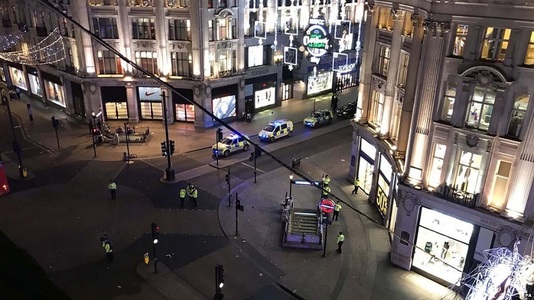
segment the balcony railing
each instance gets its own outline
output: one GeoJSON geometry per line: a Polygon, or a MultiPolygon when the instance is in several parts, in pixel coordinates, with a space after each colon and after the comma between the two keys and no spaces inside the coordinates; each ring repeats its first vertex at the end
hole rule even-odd
{"type": "Polygon", "coordinates": [[[478,199],[480,195],[479,193],[469,193],[460,189],[455,188],[451,186],[444,186],[441,192],[437,192],[445,199],[454,202],[467,207],[474,208],[478,199]]]}

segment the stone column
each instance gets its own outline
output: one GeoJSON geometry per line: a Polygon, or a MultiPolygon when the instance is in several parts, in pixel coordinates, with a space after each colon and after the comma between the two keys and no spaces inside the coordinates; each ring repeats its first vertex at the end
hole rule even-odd
{"type": "MultiPolygon", "coordinates": [[[[77,33],[81,35],[81,41],[83,57],[84,57],[82,61],[84,62],[85,66],[84,72],[91,76],[95,76],[95,65],[93,53],[93,47],[91,37],[86,33],[81,30],[77,33]]],[[[88,7],[87,1],[71,1],[71,10],[77,12],[78,21],[83,27],[87,28],[91,28],[88,17],[90,13],[88,7]]]]}
{"type": "Polygon", "coordinates": [[[157,61],[158,65],[159,73],[164,76],[169,76],[171,72],[170,54],[167,50],[168,31],[166,25],[167,19],[165,18],[165,14],[163,5],[164,1],[156,1],[155,12],[156,43],[158,50],[158,57],[157,61]]]}
{"type": "Polygon", "coordinates": [[[193,76],[204,78],[204,64],[202,52],[203,42],[205,35],[206,35],[204,25],[207,27],[207,20],[205,20],[205,24],[203,22],[203,17],[201,7],[201,1],[190,1],[190,8],[189,12],[191,28],[191,52],[193,64],[192,68],[193,76]],[[203,34],[192,34],[196,32],[203,34]]]}
{"type": "MultiPolygon", "coordinates": [[[[123,50],[122,54],[131,60],[133,56],[131,50],[132,37],[130,31],[131,23],[128,16],[128,8],[126,5],[126,0],[118,0],[118,22],[119,38],[120,36],[119,43],[119,47],[123,46],[123,50]]],[[[127,75],[131,74],[132,70],[131,65],[127,64],[123,61],[120,61],[125,69],[125,74],[127,75]]]]}
{"type": "Polygon", "coordinates": [[[128,118],[128,122],[131,123],[138,123],[139,121],[140,115],[138,109],[138,102],[136,90],[135,86],[132,83],[128,82],[125,87],[126,89],[127,102],[128,118]]]}
{"type": "Polygon", "coordinates": [[[387,75],[384,103],[384,110],[380,127],[380,133],[384,135],[389,135],[390,123],[395,97],[397,79],[401,48],[402,48],[402,28],[403,30],[405,12],[401,11],[400,12],[393,14],[394,22],[389,63],[387,75]]]}
{"type": "Polygon", "coordinates": [[[428,145],[430,141],[429,137],[432,120],[432,111],[436,95],[444,54],[444,44],[445,40],[443,36],[448,30],[450,24],[428,20],[424,22],[428,29],[425,44],[424,62],[421,77],[422,81],[419,87],[418,96],[415,103],[417,120],[415,122],[415,132],[413,142],[409,147],[412,150],[409,157],[406,158],[410,160],[409,166],[408,175],[410,182],[418,183],[422,181],[422,175],[428,155],[428,145]]]}
{"type": "Polygon", "coordinates": [[[506,207],[506,211],[526,217],[530,217],[534,210],[534,201],[527,201],[532,197],[531,193],[534,177],[534,119],[531,119],[526,130],[520,153],[517,157],[514,167],[513,175],[510,179],[511,186],[506,207]]]}
{"type": "Polygon", "coordinates": [[[360,70],[360,81],[358,98],[357,103],[358,108],[361,112],[361,116],[360,121],[364,122],[367,121],[367,117],[370,100],[370,93],[372,89],[371,85],[373,57],[375,50],[377,33],[378,13],[373,10],[367,10],[367,19],[365,29],[361,63],[360,70]]]}
{"type": "Polygon", "coordinates": [[[419,64],[422,52],[422,45],[424,36],[423,17],[418,15],[412,15],[411,19],[413,23],[413,35],[409,61],[408,65],[404,100],[402,104],[402,110],[397,145],[397,151],[401,154],[406,154],[409,136],[414,134],[411,125],[416,89],[417,80],[419,73],[419,64]]]}

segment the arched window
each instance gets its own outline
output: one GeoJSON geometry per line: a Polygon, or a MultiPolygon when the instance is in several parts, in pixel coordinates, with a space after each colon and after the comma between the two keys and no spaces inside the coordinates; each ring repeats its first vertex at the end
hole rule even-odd
{"type": "Polygon", "coordinates": [[[482,130],[488,130],[490,122],[496,95],[495,90],[492,86],[488,85],[487,86],[475,85],[475,86],[471,95],[468,108],[466,120],[466,127],[474,128],[482,130]]]}

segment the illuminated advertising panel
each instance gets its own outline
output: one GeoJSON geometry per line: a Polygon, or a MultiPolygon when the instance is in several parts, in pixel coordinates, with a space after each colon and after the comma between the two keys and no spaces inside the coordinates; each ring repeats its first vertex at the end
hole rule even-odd
{"type": "Polygon", "coordinates": [[[44,79],[44,83],[47,95],[47,99],[50,101],[63,107],[67,107],[66,106],[64,98],[62,86],[52,82],[45,80],[44,79]]]}
{"type": "Polygon", "coordinates": [[[138,88],[139,94],[139,100],[142,101],[161,101],[162,99],[162,95],[161,88],[155,87],[140,87],[138,88]]]}
{"type": "Polygon", "coordinates": [[[224,119],[236,116],[236,96],[234,95],[228,95],[230,96],[225,96],[217,98],[213,98],[212,101],[213,113],[216,117],[220,119],[224,119]]]}
{"type": "Polygon", "coordinates": [[[260,90],[255,92],[255,108],[259,108],[275,104],[275,95],[276,97],[275,91],[275,87],[271,87],[266,89],[260,90]]]}
{"type": "Polygon", "coordinates": [[[28,74],[29,81],[30,85],[31,93],[36,94],[34,95],[42,96],[42,90],[40,84],[39,79],[36,75],[30,74],[28,74]]]}
{"type": "Polygon", "coordinates": [[[9,72],[12,82],[13,85],[19,88],[27,91],[27,84],[22,70],[9,66],[9,72]]]}

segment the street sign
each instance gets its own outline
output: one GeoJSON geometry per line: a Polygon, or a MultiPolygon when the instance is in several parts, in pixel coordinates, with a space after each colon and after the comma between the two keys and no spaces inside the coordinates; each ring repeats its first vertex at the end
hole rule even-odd
{"type": "Polygon", "coordinates": [[[335,204],[333,200],[329,199],[325,199],[321,201],[320,207],[322,212],[325,213],[331,213],[334,209],[335,204]]]}

